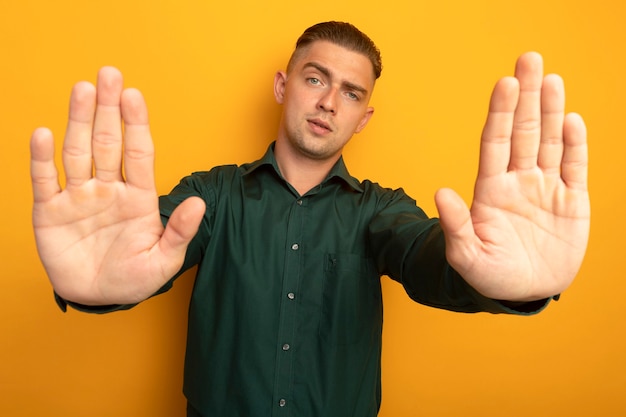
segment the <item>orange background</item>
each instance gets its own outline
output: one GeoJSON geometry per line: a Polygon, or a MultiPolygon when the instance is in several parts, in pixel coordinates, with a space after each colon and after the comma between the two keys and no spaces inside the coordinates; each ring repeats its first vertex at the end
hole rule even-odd
{"type": "Polygon", "coordinates": [[[2,0],[0,7],[0,180],[2,184],[0,330],[0,416],[183,416],[185,404],[181,391],[187,303],[193,278],[187,273],[168,294],[149,301],[131,311],[96,317],[72,311],[63,315],[53,302],[51,289],[36,255],[30,222],[31,197],[28,169],[28,139],[33,128],[44,124],[54,130],[60,151],[70,88],[79,79],[93,80],[100,65],[116,65],[125,73],[127,85],[142,89],[148,102],[157,150],[157,189],[164,194],[189,172],[227,163],[241,163],[258,158],[274,137],[280,109],[272,97],[273,73],[284,68],[296,38],[309,24],[332,19],[351,21],[371,36],[382,50],[385,69],[372,100],[377,112],[366,130],[353,140],[344,153],[352,175],[370,178],[390,187],[404,187],[429,214],[436,215],[432,196],[438,187],[452,186],[470,201],[478,154],[478,142],[492,84],[501,76],[511,74],[516,56],[533,49],[544,54],[547,71],[560,73],[566,81],[569,110],[583,113],[589,128],[593,222],[589,250],[579,277],[559,301],[534,318],[458,314],[421,307],[410,301],[398,284],[384,278],[385,314],[382,417],[427,416],[626,416],[626,341],[623,302],[626,290],[622,239],[626,218],[621,212],[626,202],[623,171],[626,143],[623,131],[626,63],[626,7],[623,2],[569,0],[485,1],[405,1],[321,0],[312,3],[288,1],[138,1],[2,0]]]}

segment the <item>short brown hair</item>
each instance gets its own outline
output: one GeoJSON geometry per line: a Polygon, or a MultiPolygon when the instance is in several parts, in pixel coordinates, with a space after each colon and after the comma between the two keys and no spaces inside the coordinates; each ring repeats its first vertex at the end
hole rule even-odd
{"type": "Polygon", "coordinates": [[[371,39],[352,24],[344,22],[330,21],[316,24],[306,29],[296,42],[296,47],[288,63],[287,72],[291,70],[292,64],[301,51],[305,49],[311,44],[316,41],[327,41],[364,55],[371,61],[376,80],[380,77],[382,70],[382,64],[381,55],[379,50],[371,39]]]}

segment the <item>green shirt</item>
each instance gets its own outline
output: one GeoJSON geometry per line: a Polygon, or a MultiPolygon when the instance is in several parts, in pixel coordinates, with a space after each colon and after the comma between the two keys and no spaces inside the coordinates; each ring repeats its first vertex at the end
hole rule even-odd
{"type": "MultiPolygon", "coordinates": [[[[381,275],[387,275],[402,284],[411,298],[422,304],[463,312],[520,313],[475,292],[445,261],[443,235],[437,219],[428,218],[402,190],[387,189],[369,181],[361,182],[350,176],[342,160],[338,161],[324,181],[302,196],[281,177],[271,146],[261,160],[240,166],[222,166],[184,178],[170,194],[159,199],[164,222],[177,205],[190,196],[200,196],[206,203],[207,209],[198,233],[190,245],[183,270],[199,265],[190,305],[184,385],[184,392],[191,406],[207,417],[266,417],[270,416],[327,417],[372,417],[377,415],[381,398],[380,373],[382,322],[381,275]]],[[[533,312],[543,308],[545,300],[525,307],[524,311],[533,312]]],[[[118,305],[101,311],[131,307],[118,305]]],[[[170,289],[173,280],[160,291],[170,289]]]]}

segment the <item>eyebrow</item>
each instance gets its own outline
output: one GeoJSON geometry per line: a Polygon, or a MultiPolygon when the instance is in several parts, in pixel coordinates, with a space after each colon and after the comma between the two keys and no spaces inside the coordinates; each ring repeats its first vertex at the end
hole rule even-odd
{"type": "MultiPolygon", "coordinates": [[[[307,62],[304,66],[304,68],[314,68],[328,78],[332,79],[332,74],[330,70],[326,67],[318,63],[314,62],[307,62]]],[[[357,84],[347,81],[343,81],[342,84],[343,86],[361,93],[365,95],[368,93],[367,89],[357,84]]]]}

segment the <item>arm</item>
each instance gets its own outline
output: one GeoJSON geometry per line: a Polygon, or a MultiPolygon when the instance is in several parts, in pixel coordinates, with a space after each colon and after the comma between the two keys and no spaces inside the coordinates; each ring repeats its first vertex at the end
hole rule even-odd
{"type": "Polygon", "coordinates": [[[509,76],[497,82],[492,95],[489,113],[482,136],[479,169],[471,210],[467,208],[459,196],[449,189],[440,190],[435,197],[446,242],[446,256],[449,262],[473,288],[489,298],[513,301],[532,301],[559,294],[569,286],[580,268],[587,245],[590,221],[590,207],[587,189],[587,151],[585,126],[580,116],[574,114],[564,115],[564,90],[561,78],[555,75],[543,76],[542,58],[537,54],[529,53],[519,57],[514,78],[509,76]]]}
{"type": "Polygon", "coordinates": [[[153,151],[145,102],[137,90],[123,88],[122,76],[115,68],[106,67],[99,72],[97,87],[85,82],[76,84],[71,94],[69,118],[62,154],[66,183],[65,189],[60,188],[57,170],[54,163],[54,142],[51,132],[44,128],[36,129],[31,138],[31,173],[34,199],[33,224],[39,255],[56,293],[65,299],[87,305],[132,304],[148,298],[162,287],[182,266],[187,245],[196,232],[204,211],[204,202],[195,196],[184,201],[172,214],[165,229],[161,222],[154,180],[153,151]]]}
{"type": "Polygon", "coordinates": [[[529,302],[511,303],[489,298],[481,294],[471,286],[451,267],[446,258],[446,245],[439,219],[430,218],[417,206],[415,201],[409,197],[401,190],[386,191],[381,199],[381,208],[369,223],[369,242],[379,273],[388,276],[401,284],[411,299],[421,304],[446,310],[469,313],[482,312],[518,314],[533,314],[542,310],[549,303],[549,298],[529,302]]]}

